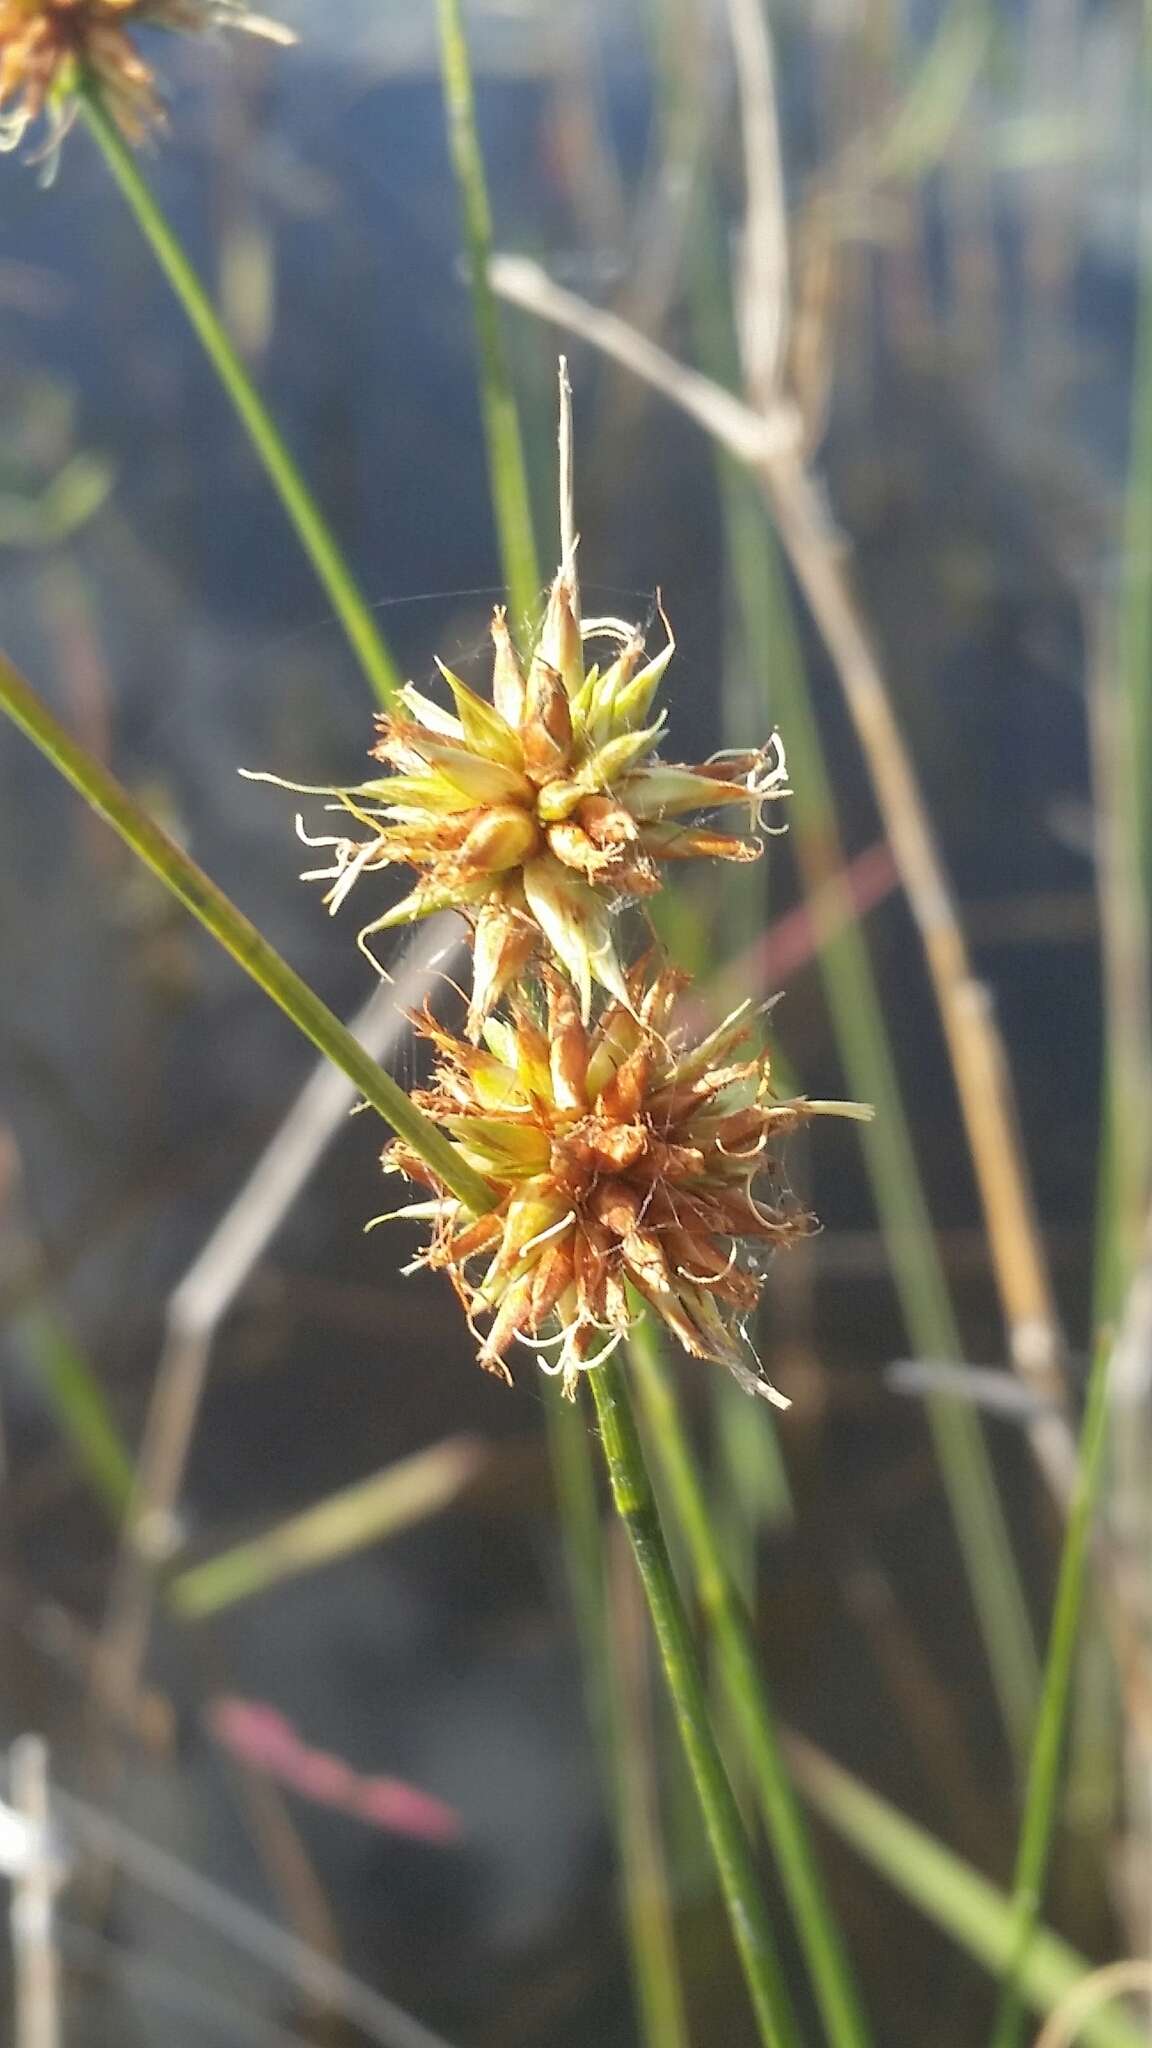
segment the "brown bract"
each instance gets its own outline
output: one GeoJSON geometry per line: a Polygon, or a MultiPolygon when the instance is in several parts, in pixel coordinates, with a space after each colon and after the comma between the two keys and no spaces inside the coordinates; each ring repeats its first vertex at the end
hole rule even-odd
{"type": "Polygon", "coordinates": [[[724,1363],[752,1392],[782,1400],[755,1368],[743,1328],[760,1295],[765,1254],[811,1232],[815,1219],[781,1191],[775,1148],[783,1134],[822,1110],[859,1116],[858,1106],[777,1100],[771,1092],[769,1056],[753,1044],[751,1005],[746,1004],[703,1041],[689,1046],[668,1035],[671,1010],[684,978],[666,966],[653,974],[643,965],[630,973],[627,1000],[609,1004],[592,1030],[585,1026],[569,982],[552,967],[542,969],[547,1004],[538,1016],[521,996],[513,1000],[511,1022],[488,1019],[482,1047],[458,1038],[425,1013],[416,1023],[439,1055],[432,1085],[413,1097],[490,1185],[495,1207],[479,1219],[466,1212],[410,1150],[395,1143],[384,1162],[432,1189],[434,1198],[398,1212],[431,1222],[431,1243],[416,1263],[448,1271],[472,1321],[492,1316],[478,1353],[482,1366],[507,1376],[506,1355],[516,1339],[535,1347],[571,1396],[579,1372],[607,1354],[631,1327],[630,1286],[650,1304],[690,1354],[724,1363]]]}
{"type": "Polygon", "coordinates": [[[121,130],[135,142],[164,121],[164,112],[155,73],[137,49],[129,30],[145,25],[180,32],[199,32],[219,26],[231,26],[287,43],[294,40],[291,32],[243,7],[238,0],[0,0],[0,109],[0,140],[7,148],[17,146],[29,126],[48,112],[61,130],[67,125],[69,97],[85,76],[92,81],[121,130]]]}

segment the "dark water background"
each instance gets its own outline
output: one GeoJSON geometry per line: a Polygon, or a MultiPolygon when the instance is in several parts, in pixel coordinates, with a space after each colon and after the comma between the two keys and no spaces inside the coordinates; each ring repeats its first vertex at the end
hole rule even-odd
{"type": "MultiPolygon", "coordinates": [[[[373,1133],[362,1119],[344,1128],[221,1332],[181,1506],[189,1543],[206,1552],[442,1436],[471,1430],[492,1446],[491,1467],[460,1509],[243,1606],[211,1630],[158,1628],[150,1674],[175,1705],[174,1747],[127,1757],[120,1811],[218,1882],[278,1911],[236,1778],[202,1729],[203,1701],[225,1690],[277,1704],[316,1747],[413,1781],[459,1808],[465,1838],[452,1850],[408,1843],[299,1802],[291,1809],[351,1966],[461,2044],[624,2044],[635,2040],[607,1832],[583,1707],[543,1443],[545,1385],[526,1366],[512,1395],[477,1373],[446,1289],[396,1275],[394,1246],[360,1227],[381,1205],[373,1133]]],[[[985,240],[995,331],[967,334],[960,174],[929,176],[915,211],[925,323],[910,339],[885,251],[871,252],[870,325],[844,337],[823,468],[1010,1047],[1039,1199],[1075,1341],[1086,1333],[1099,1005],[1085,828],[1084,609],[1108,590],[1134,310],[1129,218],[1108,157],[1073,192],[1060,165],[1044,189],[992,175],[985,240]],[[1020,272],[1024,198],[1068,215],[1078,251],[1067,332],[1041,336],[1020,272]]],[[[317,781],[354,779],[369,737],[366,691],[258,468],[83,133],[75,134],[49,192],[15,161],[2,165],[0,471],[26,500],[78,450],[110,465],[106,502],[66,540],[0,552],[4,644],[336,1009],[347,1015],[367,993],[350,911],[331,925],[314,890],[297,887],[291,800],[237,779],[238,763],[317,781]]],[[[239,219],[272,255],[276,299],[259,377],[336,524],[406,673],[425,678],[435,652],[477,674],[499,570],[487,502],[470,329],[430,35],[341,37],[336,6],[291,58],[164,53],[176,89],[174,130],[147,168],[209,276],[239,219]]],[[[166,1299],[310,1068],[293,1031],[175,914],[19,738],[0,735],[0,1060],[20,1179],[12,1269],[42,1251],[52,1294],[136,1439],[155,1363],[166,1299]]],[[[919,1414],[879,1377],[903,1342],[851,1136],[830,1133],[809,1169],[827,1232],[814,1251],[812,1303],[782,1297],[780,1336],[820,1361],[785,1435],[798,1518],[763,1542],[761,1621],[782,1710],[866,1777],[1003,1874],[1008,1774],[919,1414]],[[901,1726],[867,1615],[891,1594],[961,1735],[970,1797],[949,1803],[901,1726]]],[[[660,584],[680,639],[669,700],[682,756],[716,745],[725,576],[713,458],[697,431],[574,351],[587,602],[642,614],[660,584]]],[[[41,1602],[99,1624],[112,1547],[54,1433],[17,1315],[0,1341],[9,1472],[3,1511],[4,1733],[46,1725],[64,1781],[92,1787],[94,1742],[82,1695],[28,1624],[41,1602]]],[[[598,101],[626,204],[618,243],[592,236],[566,169],[545,23],[522,47],[508,21],[487,24],[481,112],[500,237],[595,297],[629,272],[629,214],[652,141],[653,83],[640,21],[615,19],[598,46],[598,101]]],[[[974,1359],[1000,1362],[995,1311],[948,1074],[909,919],[893,897],[868,922],[933,1201],[974,1359]]],[[[970,2040],[984,1993],[974,1973],[833,1848],[833,1881],[888,2041],[970,2040]]],[[[292,1992],[126,1881],[115,1885],[101,1925],[116,1947],[304,2026],[292,1992]]],[[[105,1961],[77,1972],[69,1999],[75,2043],[213,2048],[242,2034],[105,1961]]],[[[693,1824],[682,1812],[673,1833],[701,2043],[747,2038],[693,1824]]],[[[778,1013],[787,1054],[813,1094],[842,1085],[812,968],[778,1013]]],[[[832,681],[810,647],[851,852],[871,843],[877,823],[832,681]]],[[[546,532],[553,340],[510,321],[546,532]]],[[[1038,1602],[1048,1585],[1047,1553],[1012,1423],[993,1442],[1038,1602]]],[[[786,99],[799,174],[822,148],[799,26],[785,37],[786,99]]],[[[795,900],[787,846],[773,850],[772,909],[795,900]]],[[[965,118],[964,150],[978,150],[993,110],[978,100],[965,118]]],[[[710,1390],[684,1368],[684,1390],[705,1429],[710,1390]]],[[[689,347],[688,318],[673,306],[669,345],[689,347]]],[[[710,918],[721,884],[704,877],[696,898],[710,918]]]]}

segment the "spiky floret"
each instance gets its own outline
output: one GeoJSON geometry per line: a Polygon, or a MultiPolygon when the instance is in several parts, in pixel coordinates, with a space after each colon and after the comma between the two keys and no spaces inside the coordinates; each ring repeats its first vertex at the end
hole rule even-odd
{"type": "Polygon", "coordinates": [[[726,754],[694,767],[661,762],[657,755],[665,720],[652,706],[675,646],[669,629],[665,648],[646,662],[643,634],[617,619],[581,620],[574,574],[563,567],[553,583],[541,632],[525,674],[516,656],[502,608],[493,615],[494,675],[491,703],[440,664],[454,703],[450,711],[409,686],[396,713],[382,716],[374,755],[390,773],[350,788],[322,789],[351,817],[363,836],[337,832],[305,840],[327,850],[327,861],[304,878],[330,881],[327,903],[336,910],[362,875],[400,863],[418,870],[412,892],[362,930],[359,941],[451,905],[468,913],[475,931],[474,986],[467,1031],[474,1040],[503,992],[518,978],[541,938],[572,978],[586,1022],[595,983],[626,1004],[627,984],[613,936],[610,912],[619,899],[646,895],[659,888],[662,862],[701,855],[746,862],[761,852],[760,840],[703,829],[692,821],[701,812],[737,804],[759,825],[764,803],[787,794],[784,752],[776,735],[761,751],[726,754]],[[606,667],[585,665],[585,642],[606,640],[614,651],[606,667]]]}
{"type": "Polygon", "coordinates": [[[787,1131],[821,1112],[867,1117],[860,1105],[774,1099],[768,1054],[753,1045],[755,1021],[749,1001],[695,1045],[668,1034],[672,1007],[685,978],[666,966],[651,974],[644,964],[630,973],[624,1000],[610,1002],[591,1030],[584,1024],[570,983],[551,966],[541,968],[544,997],[535,1010],[521,994],[511,1001],[511,1021],[489,1018],[479,1047],[459,1038],[426,1013],[415,1021],[438,1055],[432,1085],[413,1097],[491,1187],[494,1207],[481,1218],[469,1214],[405,1145],[393,1144],[383,1162],[433,1190],[433,1198],[393,1213],[429,1221],[432,1241],[415,1263],[449,1272],[471,1321],[493,1317],[479,1351],[481,1365],[508,1378],[505,1356],[516,1339],[535,1347],[572,1396],[579,1373],[613,1350],[630,1327],[629,1285],[647,1301],[691,1354],[724,1363],[748,1389],[780,1403],[782,1398],[754,1369],[742,1328],[761,1292],[763,1255],[813,1230],[813,1218],[779,1192],[774,1148],[787,1131]]]}
{"type": "Polygon", "coordinates": [[[247,9],[240,0],[0,0],[0,110],[0,147],[16,148],[31,124],[47,113],[55,123],[56,138],[68,124],[70,98],[84,75],[95,83],[109,112],[129,139],[137,140],[164,122],[163,106],[155,73],[139,52],[130,32],[138,27],[156,27],[179,32],[197,32],[228,25],[290,44],[296,39],[290,31],[247,9]]]}

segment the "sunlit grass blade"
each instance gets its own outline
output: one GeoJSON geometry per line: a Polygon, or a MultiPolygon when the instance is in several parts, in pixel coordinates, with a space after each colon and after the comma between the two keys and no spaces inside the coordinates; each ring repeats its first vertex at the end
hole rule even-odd
{"type": "Polygon", "coordinates": [[[56,1420],[95,1496],[117,1522],[128,1508],[133,1485],[133,1467],[130,1454],[95,1370],[57,1313],[42,1301],[30,1307],[20,1319],[17,1332],[36,1370],[56,1420]]]}
{"type": "MultiPolygon", "coordinates": [[[[599,1755],[618,1850],[622,1899],[639,2020],[650,2048],[676,2048],[684,2033],[670,1918],[669,1883],[649,1814],[637,1803],[636,1790],[649,1771],[636,1710],[612,1661],[606,1594],[610,1569],[598,1506],[594,1466],[583,1413],[555,1401],[548,1404],[548,1438],[568,1587],[580,1644],[585,1696],[599,1755]]],[[[474,80],[459,0],[438,0],[441,62],[450,148],[467,251],[477,345],[479,394],[487,446],[491,498],[513,628],[519,636],[537,607],[540,577],[523,440],[499,311],[487,276],[492,247],[491,213],[476,120],[474,80]]],[[[561,523],[571,518],[571,476],[560,475],[561,523]]],[[[562,416],[570,458],[566,374],[562,372],[562,416]]]]}
{"type": "Polygon", "coordinates": [[[639,2023],[646,2048],[676,2048],[682,2040],[682,2005],[673,1937],[671,1886],[651,1810],[636,1797],[636,1787],[647,1782],[653,1768],[642,1710],[629,1691],[634,1674],[621,1672],[610,1638],[609,1575],[619,1597],[602,1521],[585,1408],[551,1399],[546,1405],[550,1456],[565,1570],[578,1638],[584,1694],[615,1838],[623,1915],[639,2023]]]}
{"type": "Polygon", "coordinates": [[[629,1354],[649,1443],[654,1450],[668,1498],[689,1555],[697,1592],[712,1637],[719,1670],[747,1760],[777,1866],[795,1922],[831,2048],[864,2048],[870,2037],[848,1960],[777,1737],[774,1714],[745,1611],[736,1592],[723,1555],[720,1537],[693,1459],[651,1318],[642,1318],[629,1341],[629,1354]]]}
{"type": "Polygon", "coordinates": [[[1013,1882],[1010,1931],[1001,1998],[991,2048],[1014,2048],[1020,2035],[1024,1999],[1023,1975],[1039,1917],[1051,1845],[1057,1821],[1061,1764],[1084,1590],[1090,1533],[1103,1470],[1108,1418],[1107,1387],[1112,1338],[1099,1341],[1089,1385],[1081,1442],[1079,1474],[1064,1539],[1043,1683],[1030,1764],[1013,1882]]]}
{"type": "Polygon", "coordinates": [[[638,2017],[647,2048],[689,2048],[667,1865],[662,1834],[658,1779],[660,1750],[653,1738],[648,1690],[647,1617],[623,1531],[617,1529],[616,1555],[609,1545],[611,1648],[606,1664],[613,1691],[612,1710],[617,1737],[612,1749],[616,1765],[615,1820],[624,1880],[623,1893],[638,2017]]]}
{"type": "Polygon", "coordinates": [[[903,99],[889,123],[878,148],[874,170],[879,178],[921,179],[936,166],[955,132],[986,62],[995,26],[994,12],[979,0],[955,0],[944,12],[936,35],[920,60],[903,99]]]}
{"type": "Polygon", "coordinates": [[[186,1619],[203,1619],[289,1578],[313,1571],[371,1543],[381,1541],[449,1506],[481,1469],[485,1454],[481,1446],[463,1438],[436,1444],[335,1493],[259,1535],[179,1573],[168,1587],[168,1600],[175,1611],[186,1619]]]}
{"type": "Polygon", "coordinates": [[[712,1729],[703,1674],[669,1556],[622,1371],[615,1358],[608,1358],[587,1375],[598,1419],[614,1502],[628,1535],[644,1587],[685,1754],[689,1764],[762,2042],[769,2048],[787,2048],[798,2039],[787,1987],[747,1838],[712,1729]]]}
{"type": "MultiPolygon", "coordinates": [[[[790,1734],[786,1739],[788,1756],[803,1793],[829,1826],[918,1911],[949,1936],[987,1971],[1000,1976],[1009,1961],[1013,1937],[1011,1903],[1008,1896],[942,1843],[806,1740],[790,1734]]],[[[1037,1928],[1022,1967],[1021,1985],[1025,2003],[1040,2015],[1054,2011],[1093,1967],[1087,1960],[1047,1928],[1037,1928]]],[[[1084,2021],[1079,2038],[1086,2048],[1147,2048],[1146,2030],[1115,2008],[1100,2008],[1084,2021]]]]}
{"type": "MultiPolygon", "coordinates": [[[[772,662],[764,670],[763,711],[784,730],[792,774],[791,835],[807,895],[831,909],[839,892],[846,898],[833,922],[822,916],[818,964],[850,1092],[875,1106],[875,1121],[860,1127],[860,1137],[900,1304],[912,1346],[921,1356],[960,1358],[964,1349],[937,1243],[882,1002],[866,941],[842,880],[844,865],[831,780],[787,586],[758,491],[729,457],[717,457],[731,574],[748,654],[746,674],[760,673],[754,651],[770,647],[772,662]]],[[[1001,1714],[1019,1760],[1026,1754],[1040,1673],[1029,1613],[979,1418],[965,1405],[938,1395],[927,1402],[928,1419],[1001,1714]]],[[[724,370],[731,338],[722,279],[714,276],[708,235],[697,236],[699,256],[695,301],[706,366],[724,370]]]]}
{"type": "Polygon", "coordinates": [[[493,1201],[486,1182],[460,1159],[446,1138],[425,1118],[402,1089],[375,1063],[345,1026],[216,885],[162,829],[103,766],[64,729],[6,658],[0,655],[0,708],[142,861],[320,1051],[342,1069],[398,1136],[411,1146],[468,1208],[482,1214],[493,1201]]]}
{"type": "Polygon", "coordinates": [[[97,89],[89,84],[81,89],[80,102],[86,121],[124,198],[235,409],[326,592],[335,613],[381,705],[389,705],[403,680],[375,620],[325,517],[270,412],[256,388],[180,240],[158,204],[141,169],[138,158],[103,105],[97,89]]]}
{"type": "Polygon", "coordinates": [[[500,313],[487,275],[492,249],[492,224],[485,172],[476,125],[474,86],[460,0],[438,0],[441,58],[450,148],[460,199],[479,358],[479,388],[488,456],[490,488],[514,633],[519,635],[537,607],[540,583],[525,459],[505,345],[500,329],[500,313]]]}

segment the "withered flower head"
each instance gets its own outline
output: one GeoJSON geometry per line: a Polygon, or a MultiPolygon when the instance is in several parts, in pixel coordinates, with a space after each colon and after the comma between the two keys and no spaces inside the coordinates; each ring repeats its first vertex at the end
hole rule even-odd
{"type": "Polygon", "coordinates": [[[495,1207],[481,1218],[470,1215],[403,1143],[388,1148],[383,1162],[433,1190],[433,1197],[394,1213],[431,1222],[431,1243],[415,1264],[448,1271],[472,1321],[494,1318],[480,1345],[480,1364],[508,1378],[505,1356],[515,1339],[534,1347],[571,1396],[579,1373],[613,1350],[630,1327],[629,1284],[652,1306],[690,1354],[724,1363],[748,1390],[787,1405],[753,1366],[743,1328],[760,1295],[764,1254],[812,1230],[815,1221],[772,1187],[777,1140],[821,1111],[866,1118],[862,1106],[773,1098],[768,1055],[751,1046],[753,1018],[749,1001],[700,1043],[684,1044],[666,1035],[672,1006],[685,978],[666,967],[649,978],[643,966],[630,974],[626,1001],[612,1001],[590,1031],[583,1022],[569,982],[545,965],[546,1011],[535,1015],[521,996],[512,1002],[512,1022],[488,1018],[480,1047],[458,1038],[426,1014],[416,1021],[439,1055],[432,1086],[413,1097],[491,1187],[495,1207]]]}
{"type": "Polygon", "coordinates": [[[363,929],[360,940],[449,906],[466,910],[475,928],[474,989],[467,1030],[474,1040],[500,996],[518,977],[541,936],[576,985],[585,1022],[595,982],[626,1004],[629,994],[610,925],[614,903],[657,890],[663,861],[702,855],[744,861],[756,858],[761,842],[700,828],[692,817],[725,805],[741,805],[758,825],[765,802],[787,794],[784,755],[777,736],[761,751],[720,755],[695,768],[657,759],[665,716],[653,713],[654,699],[673,651],[673,640],[646,662],[641,632],[615,619],[581,620],[573,574],[562,568],[553,584],[542,629],[525,676],[514,650],[502,608],[493,615],[494,677],[491,703],[440,664],[455,706],[451,712],[408,685],[397,714],[382,716],[374,755],[391,772],[352,788],[312,791],[333,797],[365,835],[334,834],[305,840],[330,851],[328,862],[304,877],[332,882],[326,901],[335,911],[361,875],[396,864],[410,865],[420,876],[410,894],[363,929]],[[585,641],[608,642],[615,651],[606,666],[585,666],[585,641]]]}
{"type": "Polygon", "coordinates": [[[138,140],[163,121],[163,108],[155,73],[136,48],[130,30],[144,26],[194,33],[225,25],[287,43],[296,40],[289,30],[247,9],[240,0],[0,0],[0,110],[0,148],[18,147],[28,127],[46,112],[54,121],[56,140],[68,125],[70,97],[85,74],[96,84],[108,110],[129,139],[138,140]]]}

